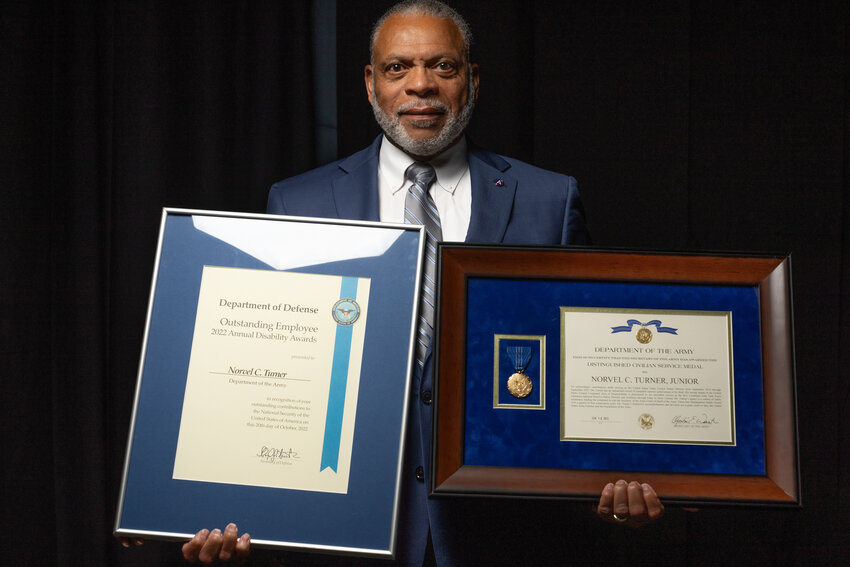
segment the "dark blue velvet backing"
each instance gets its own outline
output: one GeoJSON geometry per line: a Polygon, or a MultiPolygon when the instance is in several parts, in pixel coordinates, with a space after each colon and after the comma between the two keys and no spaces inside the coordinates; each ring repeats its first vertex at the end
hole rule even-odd
{"type": "Polygon", "coordinates": [[[663,471],[668,472],[761,475],[765,473],[763,404],[758,290],[754,287],[615,283],[545,280],[470,278],[468,288],[465,433],[464,438],[464,464],[472,465],[599,470],[663,471]],[[578,442],[560,442],[560,306],[621,308],[626,309],[732,311],[733,332],[736,446],[578,442]],[[493,408],[493,352],[494,334],[546,335],[546,411],[493,408]]]}
{"type": "MultiPolygon", "coordinates": [[[[302,268],[294,271],[372,278],[348,494],[337,494],[177,480],[172,475],[202,270],[204,265],[265,269],[271,268],[232,246],[195,229],[190,216],[170,215],[167,219],[149,333],[120,527],[124,529],[187,534],[204,527],[221,527],[232,521],[256,540],[272,540],[386,550],[390,543],[396,468],[399,454],[408,346],[420,233],[406,230],[385,254],[302,268]]],[[[228,459],[227,447],[222,447],[222,459],[228,459]]],[[[291,246],[304,246],[304,242],[293,242],[291,246]]]]}

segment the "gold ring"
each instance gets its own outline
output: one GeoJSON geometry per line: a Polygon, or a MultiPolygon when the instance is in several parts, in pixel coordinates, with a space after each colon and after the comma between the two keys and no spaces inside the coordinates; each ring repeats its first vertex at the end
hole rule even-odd
{"type": "Polygon", "coordinates": [[[628,521],[629,517],[628,516],[622,517],[615,513],[613,515],[613,519],[617,521],[618,522],[624,523],[628,521]]]}

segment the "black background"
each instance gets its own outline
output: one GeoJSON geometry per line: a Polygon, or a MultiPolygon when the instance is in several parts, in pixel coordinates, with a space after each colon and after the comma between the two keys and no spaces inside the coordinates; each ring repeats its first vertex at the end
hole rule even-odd
{"type": "MultiPolygon", "coordinates": [[[[0,9],[0,389],[2,512],[0,555],[8,565],[121,565],[180,564],[178,544],[149,541],[142,549],[122,550],[111,536],[162,206],[262,212],[270,183],[315,166],[312,82],[317,71],[311,51],[311,2],[71,2],[6,1],[0,9]]],[[[846,2],[554,1],[455,2],[474,28],[473,58],[481,67],[481,99],[469,132],[478,145],[578,177],[596,245],[646,248],[786,252],[793,256],[796,356],[803,505],[801,510],[709,509],[693,514],[673,511],[659,525],[616,540],[616,550],[604,540],[576,543],[570,562],[623,563],[633,556],[646,563],[731,564],[845,564],[850,557],[850,426],[848,397],[850,212],[847,201],[850,10],[846,2]]],[[[337,8],[338,148],[341,156],[364,147],[378,133],[364,95],[362,68],[368,57],[368,27],[388,3],[341,1],[337,8]]]]}

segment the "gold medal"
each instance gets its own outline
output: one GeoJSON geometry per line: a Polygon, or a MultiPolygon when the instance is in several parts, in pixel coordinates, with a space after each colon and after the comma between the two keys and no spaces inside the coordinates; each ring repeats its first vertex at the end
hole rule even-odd
{"type": "Polygon", "coordinates": [[[652,340],[653,336],[652,332],[648,329],[644,327],[638,330],[636,336],[637,341],[642,344],[647,344],[652,340]]]}
{"type": "Polygon", "coordinates": [[[524,373],[530,362],[532,351],[530,347],[518,346],[507,347],[507,353],[513,364],[515,372],[510,377],[507,382],[507,388],[510,394],[516,398],[521,399],[527,397],[531,392],[533,388],[533,383],[529,376],[524,373]]]}
{"type": "Polygon", "coordinates": [[[510,394],[519,399],[527,397],[531,392],[533,388],[533,384],[531,380],[525,373],[521,371],[511,375],[507,382],[507,387],[510,394]]]}

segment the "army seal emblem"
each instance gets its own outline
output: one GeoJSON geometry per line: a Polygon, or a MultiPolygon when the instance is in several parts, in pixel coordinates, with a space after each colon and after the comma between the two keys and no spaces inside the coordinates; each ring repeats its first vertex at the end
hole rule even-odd
{"type": "Polygon", "coordinates": [[[638,330],[636,336],[637,341],[642,344],[647,344],[652,340],[653,336],[652,332],[647,328],[644,327],[638,330]]]}
{"type": "Polygon", "coordinates": [[[645,413],[638,416],[638,422],[641,428],[645,430],[648,430],[652,428],[654,424],[654,418],[651,414],[645,413]]]}

